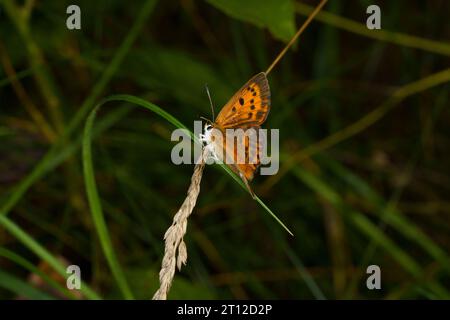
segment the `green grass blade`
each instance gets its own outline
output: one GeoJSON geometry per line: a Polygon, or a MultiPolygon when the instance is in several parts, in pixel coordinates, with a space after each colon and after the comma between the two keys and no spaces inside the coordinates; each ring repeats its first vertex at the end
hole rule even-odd
{"type": "MultiPolygon", "coordinates": [[[[400,266],[416,279],[420,279],[423,273],[423,269],[412,257],[390,238],[377,226],[361,213],[348,208],[338,193],[317,176],[307,171],[300,167],[296,166],[293,171],[296,176],[315,192],[335,206],[345,208],[347,215],[352,223],[364,234],[370,239],[385,249],[390,254],[393,259],[397,261],[400,266]]],[[[443,297],[447,297],[448,293],[437,281],[430,281],[427,285],[436,293],[443,297]]]]}
{"type": "MultiPolygon", "coordinates": [[[[106,224],[100,198],[96,184],[92,156],[92,151],[91,147],[93,126],[96,114],[101,106],[108,102],[115,101],[121,101],[135,104],[145,108],[153,112],[178,128],[186,130],[193,141],[198,142],[198,140],[190,130],[174,117],[161,108],[138,97],[127,95],[113,95],[102,100],[91,112],[86,121],[82,146],[84,176],[87,194],[90,207],[96,230],[99,237],[102,248],[110,268],[117,283],[125,298],[131,299],[133,296],[121,267],[118,261],[114,250],[111,241],[106,224]]],[[[263,207],[289,234],[294,235],[269,208],[258,198],[257,200],[263,207]]],[[[243,186],[242,182],[235,176],[231,176],[243,186]]],[[[229,170],[226,171],[231,174],[229,170]]]]}
{"type": "MultiPolygon", "coordinates": [[[[161,108],[141,98],[129,95],[114,95],[106,98],[102,100],[97,108],[101,105],[107,102],[114,101],[122,101],[132,103],[143,107],[155,113],[163,118],[178,128],[183,129],[186,131],[194,142],[199,143],[197,137],[183,124],[177,119],[171,115],[161,108]]],[[[267,205],[258,197],[256,197],[256,201],[261,205],[270,216],[292,236],[294,235],[289,229],[277,216],[273,211],[269,209],[267,205]]],[[[234,174],[225,164],[220,165],[243,189],[247,190],[241,179],[234,174]]]]}
{"type": "Polygon", "coordinates": [[[273,213],[261,199],[257,196],[256,195],[256,200],[271,216],[279,224],[292,236],[294,236],[294,235],[286,225],[273,213]]]}
{"type": "Polygon", "coordinates": [[[295,253],[288,245],[287,243],[283,243],[283,247],[287,255],[294,265],[311,292],[314,296],[316,300],[325,300],[327,299],[323,292],[311,274],[308,270],[303,263],[295,253]]]}
{"type": "Polygon", "coordinates": [[[85,100],[77,112],[71,120],[64,131],[62,136],[57,140],[33,169],[29,175],[22,179],[6,202],[0,210],[0,215],[7,215],[8,213],[22,197],[31,186],[40,178],[49,171],[48,164],[57,155],[62,143],[70,136],[81,123],[89,111],[93,106],[96,100],[117,71],[145,23],[148,16],[152,11],[156,2],[153,0],[148,0],[140,10],[140,13],[135,22],[122,43],[100,78],[89,95],[85,100]]]}
{"type": "MultiPolygon", "coordinates": [[[[256,200],[265,210],[270,216],[292,236],[294,236],[294,235],[286,225],[274,214],[270,208],[257,196],[256,195],[256,200]]],[[[247,188],[246,187],[242,181],[229,167],[224,164],[220,164],[220,165],[224,171],[225,170],[244,190],[248,192],[247,188]]]]}
{"type": "MultiPolygon", "coordinates": [[[[440,42],[396,32],[384,30],[369,30],[365,24],[354,21],[350,19],[339,16],[327,11],[322,10],[322,11],[318,13],[315,19],[322,22],[341,29],[370,38],[381,41],[389,42],[401,46],[419,49],[426,51],[448,56],[450,56],[450,43],[444,41],[440,42]]],[[[307,17],[314,9],[314,7],[298,2],[295,5],[296,12],[307,17]]]]}
{"type": "Polygon", "coordinates": [[[24,297],[29,299],[40,300],[51,300],[56,299],[51,296],[44,292],[43,292],[18,278],[10,274],[0,270],[0,286],[16,294],[20,297],[24,297]]]}
{"type": "Polygon", "coordinates": [[[422,268],[408,254],[399,247],[389,238],[374,224],[368,219],[364,215],[357,213],[353,212],[350,216],[353,223],[362,231],[366,234],[374,241],[391,253],[392,257],[407,271],[412,275],[419,278],[422,273],[422,268]]]}
{"type": "Polygon", "coordinates": [[[125,278],[124,274],[116,257],[107,229],[96,185],[93,166],[91,150],[92,132],[93,123],[98,109],[101,105],[100,103],[90,114],[86,122],[82,146],[83,162],[83,166],[86,190],[91,211],[96,230],[99,237],[102,248],[114,277],[123,295],[127,299],[132,299],[133,296],[125,278]]]}
{"type": "MultiPolygon", "coordinates": [[[[377,214],[381,217],[382,221],[393,227],[405,237],[421,246],[429,255],[441,263],[444,268],[446,268],[447,272],[450,272],[450,260],[447,253],[442,249],[427,235],[395,207],[389,206],[389,212],[377,214]]],[[[383,210],[387,204],[383,198],[368,184],[362,179],[348,170],[337,162],[328,161],[327,163],[336,173],[340,179],[344,180],[347,184],[353,188],[356,193],[374,205],[377,211],[383,210]]]]}
{"type": "Polygon", "coordinates": [[[61,285],[51,278],[45,273],[35,266],[30,262],[24,258],[13,252],[5,248],[0,247],[0,257],[6,258],[27,270],[32,273],[37,275],[50,286],[58,291],[62,294],[69,298],[74,299],[76,298],[71,291],[61,285]]]}
{"type": "Polygon", "coordinates": [[[78,111],[70,122],[66,131],[70,134],[74,129],[80,125],[87,114],[91,109],[100,95],[119,68],[134,42],[144,26],[147,18],[152,11],[156,3],[156,0],[147,0],[140,10],[135,22],[128,33],[125,39],[115,54],[110,63],[105,70],[100,78],[97,82],[89,96],[85,100],[78,111]]]}
{"type": "MultiPolygon", "coordinates": [[[[45,261],[56,271],[63,277],[65,278],[67,277],[66,270],[65,266],[59,261],[49,252],[43,247],[27,233],[6,216],[0,214],[0,225],[2,226],[15,237],[27,247],[35,254],[45,261]]],[[[84,296],[90,299],[100,299],[100,297],[86,284],[83,281],[80,290],[84,296]]]]}

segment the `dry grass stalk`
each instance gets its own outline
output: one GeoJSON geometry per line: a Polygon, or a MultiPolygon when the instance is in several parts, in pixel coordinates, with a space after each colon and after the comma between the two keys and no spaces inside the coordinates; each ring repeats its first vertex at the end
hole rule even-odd
{"type": "Polygon", "coordinates": [[[187,250],[183,238],[186,232],[187,224],[187,219],[192,212],[197,200],[200,190],[200,184],[205,163],[206,155],[206,151],[203,151],[201,158],[196,165],[191,179],[191,183],[187,193],[187,196],[180,208],[173,218],[173,222],[164,235],[165,243],[165,251],[159,276],[160,282],[160,287],[154,295],[152,300],[166,300],[168,292],[171,286],[174,277],[176,265],[180,271],[182,265],[185,265],[187,260],[187,250]]]}

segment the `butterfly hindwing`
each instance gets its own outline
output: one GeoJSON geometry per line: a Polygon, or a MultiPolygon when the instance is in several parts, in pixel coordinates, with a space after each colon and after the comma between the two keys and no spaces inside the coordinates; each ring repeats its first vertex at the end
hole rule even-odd
{"type": "Polygon", "coordinates": [[[256,139],[252,139],[247,136],[244,137],[244,141],[245,163],[236,163],[239,170],[249,182],[252,180],[256,171],[260,165],[260,158],[262,150],[261,147],[258,134],[260,128],[258,127],[251,127],[246,130],[254,130],[257,134],[256,139]]]}
{"type": "MultiPolygon", "coordinates": [[[[242,174],[243,177],[249,181],[253,179],[255,171],[257,170],[260,164],[260,159],[262,151],[264,147],[259,140],[259,126],[249,127],[250,128],[243,129],[244,135],[234,137],[233,145],[227,144],[228,140],[231,144],[231,140],[224,139],[222,147],[224,157],[221,161],[226,161],[226,164],[238,175],[242,174]],[[242,154],[237,153],[240,149],[242,154]]],[[[225,131],[222,136],[226,137],[225,131]]]]}
{"type": "Polygon", "coordinates": [[[223,129],[230,128],[247,128],[261,125],[266,119],[270,110],[270,90],[267,78],[264,72],[261,72],[249,80],[228,102],[222,109],[216,120],[216,124],[223,129]]]}

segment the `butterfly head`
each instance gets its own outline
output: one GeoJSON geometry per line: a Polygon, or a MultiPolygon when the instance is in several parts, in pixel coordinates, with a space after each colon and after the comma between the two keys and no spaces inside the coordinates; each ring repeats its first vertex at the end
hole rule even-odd
{"type": "Polygon", "coordinates": [[[210,123],[206,123],[204,126],[204,135],[203,133],[204,141],[207,145],[208,144],[210,143],[212,139],[213,125],[210,123]]]}
{"type": "Polygon", "coordinates": [[[208,135],[208,137],[211,137],[212,131],[214,127],[214,123],[210,120],[203,117],[199,117],[205,122],[204,127],[204,131],[203,129],[204,135],[204,136],[208,135]]]}

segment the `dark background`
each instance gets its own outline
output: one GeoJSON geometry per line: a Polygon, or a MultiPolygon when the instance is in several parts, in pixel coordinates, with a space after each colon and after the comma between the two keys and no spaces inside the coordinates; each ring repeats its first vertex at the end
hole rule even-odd
{"type": "MultiPolygon", "coordinates": [[[[450,3],[446,1],[330,1],[269,76],[273,106],[264,128],[280,128],[280,172],[274,176],[257,176],[251,185],[263,201],[296,235],[292,238],[227,173],[216,166],[206,167],[196,208],[190,218],[187,233],[188,263],[176,277],[168,298],[244,299],[248,298],[305,299],[441,299],[450,298],[450,242],[449,109],[450,3]],[[382,7],[382,31],[371,31],[366,28],[366,7],[372,3],[382,7]],[[373,264],[381,267],[382,290],[366,289],[366,267],[373,264]]],[[[251,76],[266,69],[318,1],[160,1],[153,5],[153,1],[6,1],[0,2],[0,298],[151,298],[158,285],[158,275],[164,248],[163,235],[185,197],[194,165],[174,165],[170,160],[170,134],[175,127],[154,113],[127,102],[108,102],[98,114],[93,139],[94,171],[111,243],[109,247],[118,261],[115,276],[98,237],[106,232],[98,228],[86,197],[81,150],[84,122],[89,111],[103,98],[113,94],[132,94],[155,104],[193,130],[193,122],[201,116],[212,118],[204,86],[207,82],[217,109],[251,76]],[[80,295],[71,295],[61,287],[66,263],[80,265],[84,284],[80,295]],[[81,8],[82,30],[66,29],[66,6],[77,3],[81,8]]]]}

